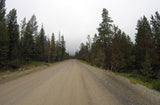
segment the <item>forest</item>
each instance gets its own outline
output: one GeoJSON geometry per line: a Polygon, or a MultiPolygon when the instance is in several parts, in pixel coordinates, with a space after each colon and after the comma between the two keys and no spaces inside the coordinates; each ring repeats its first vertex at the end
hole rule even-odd
{"type": "MultiPolygon", "coordinates": [[[[138,74],[138,75],[143,77],[143,81],[150,82],[154,81],[155,88],[160,90],[160,14],[157,12],[154,13],[148,21],[147,16],[142,16],[137,22],[135,38],[135,41],[132,41],[129,35],[127,35],[113,23],[113,21],[109,14],[108,10],[104,8],[102,11],[102,21],[97,29],[98,33],[94,35],[92,40],[89,34],[87,37],[88,41],[85,43],[81,43],[80,50],[75,53],[75,58],[85,61],[93,65],[113,72],[138,74]]],[[[18,25],[17,18],[17,10],[13,9],[6,15],[5,0],[0,0],[0,72],[9,69],[15,69],[32,61],[55,62],[63,60],[69,58],[69,54],[66,52],[64,36],[59,33],[59,37],[56,42],[54,33],[49,37],[45,36],[45,31],[43,25],[41,27],[38,31],[38,24],[35,14],[27,21],[26,17],[18,25]]]]}
{"type": "Polygon", "coordinates": [[[51,62],[61,61],[67,58],[68,58],[69,54],[65,52],[66,48],[65,47],[65,43],[64,36],[59,33],[59,38],[56,42],[54,32],[51,37],[52,38],[45,36],[45,31],[43,25],[41,27],[39,32],[37,23],[36,16],[33,14],[31,18],[27,21],[26,17],[22,20],[20,26],[17,22],[17,10],[15,9],[10,10],[10,11],[7,15],[6,13],[5,4],[5,0],[0,0],[0,71],[2,71],[8,69],[15,69],[19,67],[22,65],[29,63],[32,61],[36,61],[51,62]]]}
{"type": "Polygon", "coordinates": [[[81,60],[88,62],[92,65],[115,72],[125,73],[129,73],[138,74],[143,77],[143,81],[148,82],[152,82],[153,79],[158,82],[154,83],[156,89],[157,87],[160,91],[160,81],[158,81],[160,77],[160,16],[158,12],[157,13],[156,11],[154,15],[151,15],[151,19],[149,20],[144,16],[139,19],[137,23],[136,30],[137,30],[135,38],[135,42],[131,41],[131,38],[115,25],[114,26],[113,21],[110,16],[109,18],[109,13],[107,9],[104,8],[102,12],[102,21],[97,29],[99,34],[95,34],[93,39],[92,40],[89,34],[87,37],[88,41],[84,44],[85,43],[81,43],[80,48],[80,50],[76,52],[75,57],[81,60]]]}

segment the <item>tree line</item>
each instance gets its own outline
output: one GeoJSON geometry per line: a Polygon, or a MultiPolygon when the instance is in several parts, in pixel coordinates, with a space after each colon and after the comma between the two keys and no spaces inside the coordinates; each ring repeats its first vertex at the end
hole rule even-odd
{"type": "Polygon", "coordinates": [[[137,23],[136,30],[137,30],[135,39],[135,43],[132,42],[129,36],[115,25],[114,26],[113,21],[109,15],[108,11],[104,8],[102,12],[102,21],[97,29],[98,31],[98,35],[96,34],[94,35],[93,42],[92,40],[89,35],[88,35],[86,44],[82,43],[81,42],[80,49],[80,50],[75,53],[75,57],[79,59],[84,60],[91,63],[93,65],[116,72],[131,72],[138,73],[147,77],[148,78],[159,78],[160,74],[160,16],[158,12],[155,12],[155,15],[152,15],[150,21],[144,16],[139,19],[137,23]]]}
{"type": "Polygon", "coordinates": [[[6,13],[5,4],[5,0],[0,0],[0,69],[3,70],[10,68],[14,68],[13,69],[18,67],[22,64],[28,63],[31,61],[38,61],[51,62],[60,61],[68,57],[69,55],[64,51],[66,50],[64,36],[60,34],[59,33],[59,38],[56,42],[54,32],[51,37],[52,38],[50,38],[45,35],[45,31],[43,25],[41,27],[40,31],[38,31],[38,27],[36,17],[34,14],[27,22],[26,17],[22,20],[20,26],[17,22],[17,13],[16,9],[12,9],[7,15],[6,13]]]}

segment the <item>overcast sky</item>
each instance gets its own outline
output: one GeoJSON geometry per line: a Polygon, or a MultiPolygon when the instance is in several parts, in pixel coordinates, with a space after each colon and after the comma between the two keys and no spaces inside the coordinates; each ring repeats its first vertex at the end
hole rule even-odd
{"type": "Polygon", "coordinates": [[[66,41],[66,46],[67,50],[70,54],[74,54],[75,51],[78,50],[81,42],[86,42],[87,35],[91,35],[93,37],[94,33],[98,33],[97,30],[102,19],[101,20],[102,8],[106,8],[109,12],[110,17],[114,20],[114,24],[118,25],[120,29],[130,36],[132,40],[134,40],[136,31],[135,28],[136,28],[137,20],[145,14],[148,18],[157,11],[160,13],[160,0],[6,0],[6,3],[7,13],[13,8],[17,9],[18,23],[25,17],[29,20],[32,15],[34,14],[36,15],[39,27],[40,28],[43,22],[43,24],[46,35],[49,36],[54,32],[57,39],[59,31],[63,34],[66,41]]]}

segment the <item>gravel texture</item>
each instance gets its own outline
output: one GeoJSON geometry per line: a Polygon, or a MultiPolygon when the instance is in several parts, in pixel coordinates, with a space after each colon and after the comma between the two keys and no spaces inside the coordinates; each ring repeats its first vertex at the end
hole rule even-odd
{"type": "Polygon", "coordinates": [[[120,76],[118,76],[111,72],[105,72],[104,70],[93,67],[80,62],[76,60],[69,60],[53,65],[37,72],[31,73],[9,81],[2,84],[0,84],[0,105],[160,105],[160,93],[150,89],[146,87],[139,84],[135,84],[131,83],[128,79],[120,76]]]}

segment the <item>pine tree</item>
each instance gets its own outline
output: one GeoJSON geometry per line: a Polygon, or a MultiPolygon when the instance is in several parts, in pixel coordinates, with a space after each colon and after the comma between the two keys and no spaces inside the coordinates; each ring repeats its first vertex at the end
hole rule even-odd
{"type": "MultiPolygon", "coordinates": [[[[147,53],[149,54],[151,59],[153,60],[154,58],[154,50],[153,37],[151,32],[151,28],[149,23],[146,17],[144,15],[143,18],[141,18],[138,22],[137,27],[136,42],[135,46],[136,50],[136,64],[138,65],[136,65],[138,69],[142,69],[143,68],[143,64],[145,61],[145,57],[147,53]]],[[[147,70],[144,72],[148,72],[147,70]]]]}
{"type": "Polygon", "coordinates": [[[102,23],[100,23],[100,27],[98,29],[100,41],[102,43],[102,47],[104,51],[105,55],[105,57],[104,66],[103,66],[104,68],[109,69],[110,65],[110,47],[112,32],[111,28],[112,24],[111,23],[113,22],[109,16],[109,15],[108,11],[104,8],[103,10],[102,17],[102,23]]]}
{"type": "Polygon", "coordinates": [[[134,68],[130,68],[130,62],[134,62],[130,60],[130,58],[132,55],[132,44],[130,40],[130,37],[128,36],[123,32],[119,29],[118,28],[117,26],[113,26],[113,36],[111,46],[111,69],[112,71],[121,72],[127,72],[125,71],[130,70],[134,68]]]}
{"type": "Polygon", "coordinates": [[[8,55],[9,47],[9,38],[7,33],[7,29],[5,21],[5,10],[6,12],[5,7],[5,0],[0,0],[0,67],[1,69],[5,67],[7,64],[8,55]]]}
{"type": "Polygon", "coordinates": [[[32,35],[35,41],[36,36],[37,38],[38,32],[37,31],[38,27],[37,23],[36,16],[33,14],[30,20],[31,27],[32,35]]]}
{"type": "Polygon", "coordinates": [[[34,59],[38,61],[42,60],[41,59],[41,46],[40,39],[40,35],[36,35],[38,36],[35,38],[35,49],[34,47],[35,51],[35,55],[34,59]]]}
{"type": "Polygon", "coordinates": [[[57,42],[56,50],[57,54],[56,53],[57,57],[57,60],[60,61],[61,59],[62,52],[61,51],[61,45],[62,47],[61,40],[61,35],[59,31],[59,38],[57,42]]]}
{"type": "Polygon", "coordinates": [[[154,68],[157,69],[159,69],[160,71],[160,14],[157,12],[156,12],[154,17],[152,14],[151,19],[152,30],[153,36],[155,47],[156,55],[155,53],[156,58],[154,62],[155,62],[154,68]]]}
{"type": "Polygon", "coordinates": [[[33,40],[33,46],[32,44],[33,50],[32,59],[35,60],[36,60],[37,48],[36,50],[37,45],[36,47],[36,41],[35,41],[38,35],[38,30],[37,32],[38,27],[37,23],[36,16],[33,14],[30,20],[29,19],[31,27],[30,27],[32,34],[33,38],[34,42],[33,40]]]}
{"type": "Polygon", "coordinates": [[[91,62],[94,66],[95,65],[99,67],[102,67],[103,65],[102,61],[103,63],[104,61],[104,55],[105,57],[104,52],[101,48],[101,42],[100,44],[99,36],[96,35],[98,34],[95,34],[93,40],[93,42],[91,46],[91,62]]]}
{"type": "Polygon", "coordinates": [[[122,41],[122,33],[120,29],[117,28],[119,27],[114,26],[114,35],[112,40],[111,49],[111,69],[112,71],[116,71],[119,72],[122,66],[121,62],[122,64],[124,61],[124,54],[122,53],[120,44],[123,44],[121,43],[122,41]]]}
{"type": "Polygon", "coordinates": [[[64,58],[65,52],[66,49],[65,48],[65,42],[63,34],[61,37],[61,52],[62,52],[61,56],[61,60],[65,59],[64,58]]]}
{"type": "Polygon", "coordinates": [[[25,18],[21,21],[20,28],[20,39],[23,39],[25,31],[26,25],[27,25],[26,20],[26,18],[25,18]]]}
{"type": "Polygon", "coordinates": [[[42,25],[39,35],[40,40],[39,38],[40,42],[40,55],[41,61],[45,61],[45,45],[46,39],[44,30],[43,25],[42,25]]]}
{"type": "Polygon", "coordinates": [[[78,54],[79,58],[80,59],[86,61],[88,60],[88,46],[83,43],[81,43],[80,47],[79,56],[78,54]]]}
{"type": "Polygon", "coordinates": [[[56,54],[55,50],[56,52],[55,45],[55,38],[54,33],[52,33],[51,42],[51,62],[53,62],[56,60],[55,55],[56,57],[55,52],[56,54]]]}
{"type": "Polygon", "coordinates": [[[8,59],[9,59],[11,63],[10,63],[12,67],[14,67],[18,66],[19,62],[18,61],[18,55],[19,41],[19,26],[17,22],[16,10],[14,9],[12,9],[7,16],[7,26],[8,30],[9,42],[9,48],[8,59]]]}
{"type": "Polygon", "coordinates": [[[50,45],[50,41],[48,37],[44,36],[45,40],[44,47],[44,53],[43,58],[44,56],[43,61],[48,62],[50,62],[51,61],[50,56],[51,58],[50,54],[51,55],[50,45]]]}
{"type": "Polygon", "coordinates": [[[35,37],[37,34],[37,30],[38,26],[37,25],[36,17],[37,16],[33,15],[26,25],[25,28],[25,30],[21,32],[25,33],[24,34],[24,36],[22,36],[23,49],[22,56],[23,56],[25,61],[30,61],[35,59],[35,37]]]}
{"type": "Polygon", "coordinates": [[[33,54],[33,48],[34,42],[33,33],[31,29],[31,25],[30,21],[29,21],[26,26],[23,40],[23,50],[24,48],[23,53],[24,60],[28,62],[32,60],[33,54]]]}
{"type": "Polygon", "coordinates": [[[153,78],[154,76],[154,71],[152,69],[152,64],[151,66],[152,59],[151,59],[149,54],[147,52],[145,56],[145,60],[142,64],[142,68],[143,67],[141,70],[141,71],[143,74],[144,75],[148,77],[149,78],[153,78]]]}
{"type": "Polygon", "coordinates": [[[24,36],[27,23],[26,22],[26,18],[25,18],[21,21],[20,28],[20,39],[19,43],[20,41],[19,48],[19,58],[22,64],[23,62],[24,64],[24,54],[23,56],[24,52],[24,36]]]}
{"type": "Polygon", "coordinates": [[[91,48],[92,42],[90,36],[90,35],[87,36],[88,42],[88,62],[92,61],[91,60],[91,48]]]}
{"type": "Polygon", "coordinates": [[[59,38],[57,42],[56,40],[56,61],[60,61],[63,60],[63,57],[65,53],[64,54],[65,50],[65,43],[63,35],[61,37],[60,31],[59,34],[59,38]]]}

